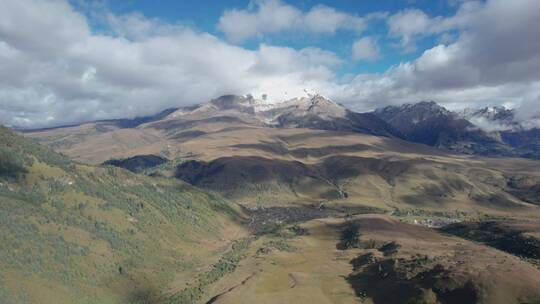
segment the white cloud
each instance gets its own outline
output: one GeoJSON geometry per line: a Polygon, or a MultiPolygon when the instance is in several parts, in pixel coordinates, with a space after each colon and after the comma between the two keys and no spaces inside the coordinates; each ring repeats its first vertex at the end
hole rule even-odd
{"type": "Polygon", "coordinates": [[[176,31],[177,32],[183,29],[183,27],[179,25],[169,24],[163,22],[158,19],[149,19],[139,13],[133,13],[119,16],[111,13],[106,13],[105,18],[109,26],[114,33],[115,34],[130,39],[140,39],[157,35],[163,35],[170,34],[176,31]]]}
{"type": "Polygon", "coordinates": [[[522,123],[523,127],[527,129],[536,128],[540,128],[540,94],[537,93],[540,91],[536,91],[536,97],[533,93],[527,97],[523,99],[515,114],[516,119],[522,123]]]}
{"type": "Polygon", "coordinates": [[[322,5],[317,5],[303,16],[303,21],[305,28],[309,31],[317,33],[334,33],[339,29],[345,29],[360,32],[364,30],[366,26],[366,20],[362,18],[342,12],[340,12],[330,7],[322,5]]]}
{"type": "Polygon", "coordinates": [[[416,9],[411,9],[399,12],[389,17],[387,21],[389,29],[389,35],[400,38],[400,45],[407,51],[411,51],[415,49],[414,41],[417,36],[428,31],[432,21],[423,11],[416,9]]]}
{"type": "Polygon", "coordinates": [[[336,9],[323,5],[316,5],[307,12],[303,12],[295,7],[282,2],[279,0],[258,0],[251,3],[247,9],[234,9],[226,11],[220,18],[218,25],[219,29],[224,32],[228,39],[235,42],[239,42],[255,36],[261,36],[266,33],[275,33],[292,30],[319,33],[335,33],[338,29],[350,30],[360,32],[366,27],[366,19],[357,16],[338,11],[336,9]]]}
{"type": "Polygon", "coordinates": [[[448,17],[437,16],[432,18],[424,12],[418,9],[406,9],[398,12],[392,15],[387,18],[388,32],[389,36],[395,38],[399,38],[399,45],[404,52],[416,51],[416,40],[430,35],[443,33],[447,34],[446,38],[448,38],[448,31],[465,27],[470,20],[482,7],[480,2],[476,1],[470,1],[462,4],[455,15],[448,17]]]}
{"type": "Polygon", "coordinates": [[[375,39],[371,37],[364,37],[355,41],[352,46],[352,58],[355,60],[362,60],[373,61],[380,58],[379,48],[375,39]]]}
{"type": "MultiPolygon", "coordinates": [[[[4,0],[0,12],[0,123],[31,127],[48,126],[99,119],[130,117],[155,113],[163,109],[202,102],[223,94],[268,94],[270,99],[281,99],[303,94],[304,89],[316,91],[357,110],[369,110],[379,106],[422,100],[435,100],[455,109],[473,106],[512,104],[528,117],[538,117],[540,109],[540,31],[534,31],[540,18],[540,1],[532,0],[464,2],[453,17],[428,17],[430,25],[427,29],[422,26],[401,27],[400,32],[411,36],[444,33],[451,29],[456,37],[425,51],[419,58],[394,66],[382,73],[362,74],[338,78],[334,72],[345,62],[331,52],[315,48],[296,49],[262,44],[254,51],[230,44],[215,36],[180,25],[149,19],[137,14],[123,16],[105,15],[113,34],[91,33],[87,19],[72,8],[67,1],[21,0],[4,0]]],[[[306,16],[322,8],[317,6],[304,14],[293,7],[264,21],[274,31],[291,28],[307,31],[306,16]],[[297,25],[291,15],[300,16],[302,25],[297,25]]],[[[361,26],[341,17],[330,20],[320,28],[330,32],[346,28],[359,30],[361,26]]],[[[367,60],[376,56],[360,43],[356,53],[356,59],[367,60]]],[[[264,3],[285,4],[275,2],[258,2],[253,9],[238,12],[254,15],[264,3]]],[[[249,37],[263,32],[255,25],[255,32],[240,37],[249,37]]]]}
{"type": "Polygon", "coordinates": [[[0,16],[0,121],[5,124],[31,127],[55,125],[99,119],[129,117],[156,113],[165,108],[192,104],[205,101],[223,94],[268,93],[270,98],[282,98],[284,93],[300,94],[303,88],[320,87],[334,78],[333,69],[342,62],[332,53],[314,48],[295,50],[290,48],[262,45],[256,50],[249,50],[229,44],[209,34],[196,32],[186,27],[164,24],[156,20],[149,20],[140,15],[118,16],[108,15],[115,35],[92,34],[88,29],[88,21],[65,2],[59,1],[25,0],[5,1],[0,16]]]}

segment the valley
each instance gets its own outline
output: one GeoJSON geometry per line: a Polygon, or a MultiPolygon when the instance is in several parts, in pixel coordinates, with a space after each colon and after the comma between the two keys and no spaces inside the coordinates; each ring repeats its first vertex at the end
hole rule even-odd
{"type": "Polygon", "coordinates": [[[27,268],[21,260],[10,266],[9,275],[3,277],[4,297],[17,298],[52,297],[43,290],[56,290],[66,304],[78,297],[85,303],[364,303],[535,303],[539,301],[538,234],[540,214],[540,163],[533,159],[465,154],[443,147],[417,143],[401,131],[375,116],[355,113],[320,96],[292,100],[278,106],[266,106],[248,97],[224,96],[199,106],[168,110],[155,116],[131,120],[99,121],[80,125],[22,132],[27,139],[4,130],[4,178],[5,215],[16,219],[2,237],[16,250],[28,252],[27,260],[45,261],[53,269],[27,268]],[[17,230],[21,222],[41,232],[38,239],[17,230]],[[31,285],[14,285],[24,276],[32,275],[31,285]],[[65,256],[59,257],[50,246],[66,247],[65,256]],[[58,270],[69,277],[54,277],[58,270]],[[16,242],[20,238],[34,242],[16,242]]]}
{"type": "Polygon", "coordinates": [[[361,0],[226,0],[222,1],[88,0],[0,0],[0,304],[540,304],[540,30],[540,0],[361,0]]]}

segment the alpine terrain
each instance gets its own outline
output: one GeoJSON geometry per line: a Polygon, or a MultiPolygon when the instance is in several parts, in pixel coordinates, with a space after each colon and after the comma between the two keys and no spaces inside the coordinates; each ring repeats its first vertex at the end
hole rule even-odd
{"type": "Polygon", "coordinates": [[[0,304],[527,304],[540,304],[540,0],[339,1],[335,0],[224,0],[220,1],[0,0],[0,304]]]}
{"type": "MultiPolygon", "coordinates": [[[[26,131],[22,134],[74,159],[77,163],[47,151],[66,162],[66,169],[58,169],[35,156],[14,167],[23,170],[7,178],[8,193],[19,193],[29,186],[43,202],[27,211],[43,208],[57,217],[41,212],[35,223],[38,230],[51,225],[58,227],[50,237],[62,237],[67,246],[79,246],[85,264],[93,251],[102,223],[122,246],[110,242],[106,250],[117,257],[103,274],[95,267],[93,277],[124,277],[128,287],[122,295],[111,294],[110,299],[141,299],[145,301],[180,303],[221,303],[295,301],[348,303],[359,299],[378,303],[515,303],[539,301],[540,224],[540,164],[533,154],[521,154],[524,149],[509,143],[504,135],[531,131],[502,119],[513,128],[503,131],[485,131],[474,122],[489,111],[454,113],[431,101],[383,108],[370,113],[357,113],[322,96],[311,95],[280,102],[271,102],[249,96],[226,95],[196,106],[171,109],[152,117],[90,122],[73,126],[26,131]],[[140,217],[154,207],[163,219],[153,228],[140,217]],[[145,232],[154,235],[147,242],[157,242],[156,236],[177,238],[173,245],[164,239],[166,251],[144,241],[145,232]],[[162,268],[165,251],[178,256],[169,258],[179,268],[167,267],[163,275],[152,266],[162,268]],[[204,265],[218,265],[232,253],[236,256],[224,270],[204,270],[204,265]],[[92,241],[69,239],[70,228],[86,232],[92,241]],[[137,249],[124,258],[121,253],[132,241],[137,249]],[[60,220],[61,214],[88,223],[60,220]],[[147,283],[150,290],[129,294],[147,283]],[[145,229],[166,229],[167,235],[145,229]],[[141,266],[152,274],[143,277],[141,266]],[[157,253],[150,255],[142,253],[150,249],[157,253]],[[62,183],[57,190],[50,183],[62,183]],[[146,258],[134,260],[137,253],[146,258]],[[166,225],[185,227],[170,229],[166,225]],[[198,273],[194,281],[188,277],[198,273]],[[191,286],[198,286],[194,295],[191,286]],[[531,159],[510,157],[520,155],[531,159]]],[[[84,272],[62,284],[81,284],[89,274],[84,272]]],[[[48,150],[6,131],[8,135],[27,146],[48,150]]],[[[21,265],[19,269],[45,277],[46,270],[31,270],[21,265]]],[[[34,202],[24,196],[14,201],[34,202]]],[[[87,290],[76,291],[92,299],[87,290]]],[[[39,240],[34,247],[53,241],[39,240]]]]}

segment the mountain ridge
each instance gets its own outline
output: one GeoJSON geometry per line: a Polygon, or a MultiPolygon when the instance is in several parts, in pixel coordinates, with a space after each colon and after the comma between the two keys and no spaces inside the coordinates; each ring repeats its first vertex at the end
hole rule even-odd
{"type": "Polygon", "coordinates": [[[515,111],[500,107],[495,107],[455,112],[449,110],[433,101],[424,101],[396,106],[388,106],[369,112],[361,113],[350,110],[344,106],[320,95],[315,94],[277,102],[254,98],[253,96],[225,95],[195,106],[168,109],[155,115],[128,120],[113,120],[99,121],[73,126],[34,130],[25,130],[24,133],[56,148],[64,149],[99,136],[132,129],[141,130],[142,141],[157,142],[156,132],[150,130],[161,130],[169,137],[186,140],[207,134],[203,126],[216,125],[256,128],[304,128],[320,130],[357,133],[396,138],[462,153],[490,156],[522,157],[540,159],[540,132],[535,128],[527,128],[516,121],[515,111]],[[202,129],[184,133],[189,128],[197,128],[202,129]],[[487,125],[498,125],[496,129],[488,129],[487,125]]]}

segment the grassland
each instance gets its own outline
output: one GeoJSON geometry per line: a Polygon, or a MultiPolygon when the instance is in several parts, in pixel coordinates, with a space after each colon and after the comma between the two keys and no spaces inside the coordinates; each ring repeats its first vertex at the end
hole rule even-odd
{"type": "Polygon", "coordinates": [[[307,233],[295,234],[274,234],[262,236],[251,244],[236,270],[211,286],[198,303],[369,303],[379,304],[396,303],[505,303],[537,303],[540,299],[540,271],[531,264],[515,256],[459,238],[442,234],[436,230],[417,225],[406,224],[391,216],[370,214],[343,218],[315,219],[299,225],[307,233]],[[351,241],[348,246],[339,246],[345,241],[351,241]],[[348,230],[352,231],[350,239],[348,230]]]}

